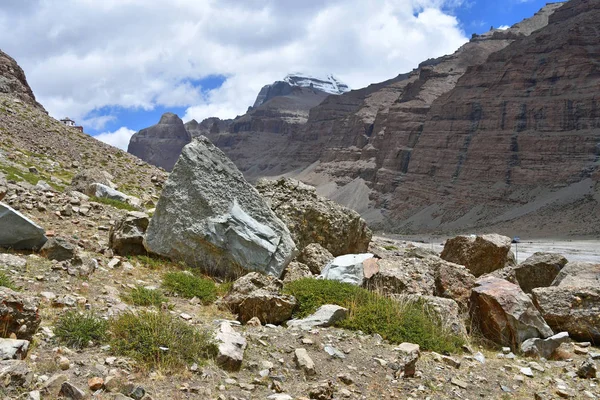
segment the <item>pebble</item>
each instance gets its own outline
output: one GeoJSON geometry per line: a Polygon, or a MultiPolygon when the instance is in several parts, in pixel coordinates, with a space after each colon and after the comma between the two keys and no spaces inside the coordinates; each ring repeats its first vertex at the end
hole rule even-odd
{"type": "Polygon", "coordinates": [[[527,367],[525,367],[520,369],[521,374],[522,374],[533,379],[534,375],[531,368],[527,367]]]}
{"type": "Polygon", "coordinates": [[[70,367],[70,361],[67,357],[61,356],[58,361],[59,368],[64,371],[64,370],[68,370],[70,367]]]}
{"type": "Polygon", "coordinates": [[[459,387],[463,389],[465,389],[469,386],[468,385],[467,383],[463,381],[453,377],[451,380],[451,384],[452,384],[459,387]]]}

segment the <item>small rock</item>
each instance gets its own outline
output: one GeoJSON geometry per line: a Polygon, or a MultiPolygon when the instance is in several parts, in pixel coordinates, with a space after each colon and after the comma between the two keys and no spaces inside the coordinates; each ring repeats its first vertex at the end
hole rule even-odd
{"type": "Polygon", "coordinates": [[[451,384],[459,387],[463,389],[466,389],[468,386],[469,385],[465,382],[454,377],[451,380],[451,384]]]}
{"type": "Polygon", "coordinates": [[[246,324],[247,326],[258,327],[262,326],[260,319],[257,317],[253,317],[249,320],[248,320],[246,324]]]}
{"type": "Polygon", "coordinates": [[[533,378],[534,376],[532,371],[531,368],[527,367],[525,367],[520,369],[521,374],[522,374],[528,377],[533,378]]]}
{"type": "Polygon", "coordinates": [[[88,379],[88,386],[91,391],[95,391],[101,389],[104,385],[104,381],[102,378],[98,377],[95,377],[88,379]]]}
{"type": "Polygon", "coordinates": [[[577,371],[577,376],[584,379],[589,379],[596,378],[597,374],[597,368],[594,361],[590,359],[583,361],[577,371]]]}
{"type": "Polygon", "coordinates": [[[459,367],[460,369],[461,364],[460,360],[457,359],[449,356],[442,356],[442,359],[444,363],[458,369],[459,367]]]}
{"type": "Polygon", "coordinates": [[[295,361],[298,367],[304,371],[308,375],[312,375],[316,374],[315,365],[313,361],[309,356],[307,351],[303,348],[295,349],[295,361]]]}
{"type": "Polygon", "coordinates": [[[67,357],[61,356],[58,361],[58,365],[61,370],[68,370],[70,367],[70,361],[67,357]]]}
{"type": "Polygon", "coordinates": [[[78,388],[69,382],[64,382],[61,387],[60,393],[59,394],[69,399],[74,400],[80,400],[85,398],[86,394],[84,391],[78,388]]]}
{"type": "Polygon", "coordinates": [[[398,359],[398,370],[396,374],[403,373],[405,378],[413,377],[416,372],[416,364],[420,356],[420,345],[405,342],[399,345],[395,350],[399,352],[398,359]]]}

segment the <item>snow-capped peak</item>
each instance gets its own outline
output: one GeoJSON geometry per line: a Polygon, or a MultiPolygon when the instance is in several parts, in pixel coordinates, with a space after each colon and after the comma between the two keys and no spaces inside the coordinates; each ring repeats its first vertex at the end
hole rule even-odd
{"type": "Polygon", "coordinates": [[[313,88],[329,94],[339,95],[350,91],[349,87],[331,74],[324,78],[322,77],[317,77],[301,73],[294,73],[286,76],[283,81],[293,86],[304,87],[313,87],[313,88]]]}

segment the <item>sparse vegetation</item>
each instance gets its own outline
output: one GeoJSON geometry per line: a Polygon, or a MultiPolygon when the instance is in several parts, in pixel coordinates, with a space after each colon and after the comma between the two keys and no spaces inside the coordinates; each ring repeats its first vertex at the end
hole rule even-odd
{"type": "Polygon", "coordinates": [[[199,363],[215,355],[216,348],[211,335],[205,331],[201,331],[174,317],[167,313],[143,311],[136,314],[130,313],[124,313],[111,321],[111,338],[110,342],[112,350],[118,355],[130,357],[138,362],[141,366],[172,371],[193,363],[199,363]]]}
{"type": "Polygon", "coordinates": [[[78,311],[68,311],[60,317],[55,326],[54,332],[60,341],[67,346],[80,349],[88,346],[90,342],[97,343],[101,342],[105,340],[108,326],[108,322],[105,320],[90,313],[82,313],[78,311]]]}
{"type": "Polygon", "coordinates": [[[399,250],[399,248],[393,245],[387,245],[382,247],[385,248],[383,249],[390,251],[394,251],[399,250]]]}
{"type": "Polygon", "coordinates": [[[6,175],[6,179],[11,180],[18,182],[25,181],[35,186],[40,179],[40,176],[27,171],[23,171],[15,167],[3,164],[0,164],[0,172],[2,172],[6,175]]]}
{"type": "Polygon", "coordinates": [[[137,208],[127,203],[117,200],[103,198],[99,198],[94,196],[90,198],[90,201],[99,203],[111,206],[116,208],[125,210],[130,211],[135,211],[138,209],[137,208]]]}
{"type": "Polygon", "coordinates": [[[160,307],[162,303],[166,303],[168,301],[163,294],[159,290],[153,289],[149,289],[141,286],[133,289],[131,291],[125,298],[125,300],[134,305],[139,306],[153,306],[160,307]]]}
{"type": "Polygon", "coordinates": [[[190,298],[197,297],[204,304],[209,304],[215,301],[217,297],[217,288],[215,282],[209,279],[196,276],[189,272],[172,272],[166,273],[163,277],[163,287],[168,291],[186,298],[190,298]]]}
{"type": "Polygon", "coordinates": [[[18,290],[11,278],[7,275],[5,271],[0,271],[0,286],[8,288],[14,290],[18,290]]]}
{"type": "Polygon", "coordinates": [[[151,270],[158,270],[167,266],[171,266],[172,262],[164,259],[150,256],[139,255],[137,256],[130,256],[129,259],[137,261],[142,267],[147,268],[151,270]]]}
{"type": "Polygon", "coordinates": [[[335,281],[308,279],[303,279],[287,284],[285,288],[286,292],[295,296],[299,303],[297,317],[303,317],[313,312],[320,306],[326,304],[335,304],[349,308],[349,317],[338,324],[339,327],[352,330],[359,330],[368,334],[378,333],[385,339],[393,343],[410,342],[419,344],[423,349],[441,352],[456,352],[464,342],[462,338],[445,329],[439,317],[422,301],[400,303],[395,300],[352,285],[335,281]]]}

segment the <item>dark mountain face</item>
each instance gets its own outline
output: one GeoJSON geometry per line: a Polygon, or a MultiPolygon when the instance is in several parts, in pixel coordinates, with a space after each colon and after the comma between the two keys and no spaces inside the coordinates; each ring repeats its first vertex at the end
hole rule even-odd
{"type": "Polygon", "coordinates": [[[24,72],[14,59],[0,50],[0,93],[6,94],[32,105],[42,110],[44,110],[43,106],[37,102],[35,97],[30,87],[27,82],[24,72]]]}
{"type": "Polygon", "coordinates": [[[158,124],[141,130],[132,136],[127,151],[151,164],[161,167],[168,171],[172,169],[176,162],[184,146],[191,142],[191,135],[186,129],[181,119],[176,115],[172,113],[165,113],[161,118],[158,124]]]}

